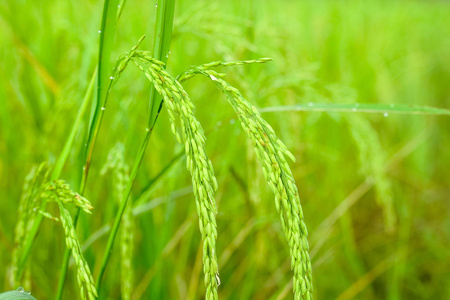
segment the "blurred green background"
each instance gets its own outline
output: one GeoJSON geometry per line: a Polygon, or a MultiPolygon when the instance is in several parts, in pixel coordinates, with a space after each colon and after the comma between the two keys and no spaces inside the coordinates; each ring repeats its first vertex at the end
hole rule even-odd
{"type": "MultiPolygon", "coordinates": [[[[291,165],[299,189],[310,241],[316,299],[450,299],[450,120],[447,116],[314,112],[268,112],[263,115],[298,160],[291,165]]],[[[178,0],[176,6],[173,37],[167,71],[175,76],[189,66],[219,60],[237,60],[272,57],[275,61],[265,64],[221,69],[246,98],[258,108],[309,103],[352,103],[413,104],[450,108],[450,1],[196,1],[178,0]]],[[[10,263],[18,205],[25,176],[33,166],[44,161],[54,163],[66,140],[96,64],[103,1],[84,0],[46,1],[7,0],[0,3],[0,280],[2,290],[10,290],[7,267],[10,263]]],[[[221,282],[219,293],[220,299],[292,299],[289,251],[275,208],[273,195],[266,184],[252,148],[225,99],[206,79],[198,77],[186,82],[185,87],[197,107],[196,114],[207,133],[207,149],[218,179],[218,253],[221,282]]],[[[135,209],[134,299],[202,299],[204,292],[201,258],[200,236],[189,176],[183,157],[149,190],[148,185],[182,149],[172,136],[165,110],[157,125],[133,190],[134,205],[150,203],[135,209]]],[[[143,138],[148,110],[149,85],[138,69],[130,65],[112,91],[94,155],[85,195],[96,208],[91,216],[82,215],[78,229],[79,240],[87,244],[85,256],[96,278],[108,235],[97,235],[106,224],[111,224],[117,207],[110,173],[100,174],[111,149],[119,142],[124,144],[126,162],[131,165],[143,138]]],[[[55,294],[64,246],[64,234],[59,224],[45,219],[28,262],[29,289],[37,299],[51,299],[55,294]]],[[[129,50],[143,34],[147,34],[141,50],[152,50],[155,2],[128,0],[117,29],[114,57],[129,50]]],[[[87,129],[87,117],[61,176],[76,190],[79,181],[81,152],[87,129]]],[[[116,247],[106,274],[103,295],[108,299],[120,299],[120,248],[116,247]]],[[[65,299],[76,299],[78,288],[72,267],[66,284],[65,299]]]]}

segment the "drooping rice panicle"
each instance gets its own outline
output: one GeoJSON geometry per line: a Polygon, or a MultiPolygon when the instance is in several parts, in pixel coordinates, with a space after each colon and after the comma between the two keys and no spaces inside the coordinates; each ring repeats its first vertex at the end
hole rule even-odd
{"type": "Polygon", "coordinates": [[[46,198],[50,200],[67,204],[74,204],[84,210],[86,213],[90,214],[93,207],[88,200],[77,193],[73,192],[68,184],[63,180],[56,180],[51,183],[46,185],[43,189],[41,196],[41,198],[46,198]]]}
{"type": "Polygon", "coordinates": [[[162,67],[163,63],[152,58],[148,52],[136,51],[132,60],[145,74],[148,79],[153,83],[158,93],[162,96],[167,108],[173,132],[179,142],[184,144],[187,160],[187,168],[191,173],[200,229],[203,242],[203,261],[206,290],[206,299],[218,299],[217,288],[220,283],[218,275],[218,269],[216,251],[217,228],[215,216],[217,212],[214,193],[217,188],[217,182],[214,174],[212,165],[205,152],[205,143],[206,139],[200,123],[194,116],[194,106],[189,97],[179,82],[169,75],[162,67]]]}
{"type": "Polygon", "coordinates": [[[312,299],[313,292],[312,271],[309,253],[309,246],[307,238],[308,233],[303,218],[303,214],[297,189],[293,175],[286,160],[285,156],[295,160],[282,141],[278,139],[272,128],[260,115],[256,108],[246,101],[238,90],[222,79],[223,75],[208,69],[214,66],[227,65],[223,63],[218,62],[197,67],[191,67],[178,77],[181,82],[197,74],[201,74],[211,79],[218,89],[226,95],[229,102],[237,114],[243,128],[253,143],[258,158],[262,165],[265,178],[275,195],[275,205],[280,215],[282,227],[289,244],[291,256],[291,267],[294,271],[294,288],[295,299],[312,299]]]}
{"type": "Polygon", "coordinates": [[[131,205],[127,205],[127,207],[124,212],[122,220],[121,235],[120,237],[121,241],[120,243],[121,247],[121,260],[120,264],[121,276],[121,295],[123,300],[127,300],[131,299],[134,288],[133,281],[134,283],[134,274],[132,261],[134,250],[134,238],[135,227],[134,218],[131,205]]]}
{"type": "Polygon", "coordinates": [[[61,223],[65,233],[66,238],[65,239],[67,248],[71,250],[77,267],[77,279],[80,289],[80,293],[83,300],[92,300],[99,296],[98,295],[96,289],[95,290],[94,280],[91,274],[90,269],[82,253],[81,247],[76,234],[72,219],[69,212],[64,207],[60,201],[57,201],[60,211],[60,217],[61,223]]]}
{"type": "Polygon", "coordinates": [[[384,167],[387,162],[386,151],[382,146],[378,134],[368,120],[358,115],[349,115],[351,114],[345,116],[350,128],[350,131],[359,151],[359,158],[363,173],[367,176],[373,176],[375,183],[376,200],[383,210],[385,228],[388,232],[392,232],[396,226],[397,216],[394,207],[394,201],[392,193],[392,185],[387,175],[384,167]]]}
{"type": "MultiPolygon", "coordinates": [[[[66,238],[66,244],[69,249],[73,250],[73,254],[78,268],[78,280],[81,290],[82,298],[90,300],[98,297],[93,284],[93,279],[86,261],[85,261],[80,248],[69,212],[64,208],[63,203],[68,204],[74,204],[89,213],[93,208],[87,199],[72,191],[67,183],[63,180],[58,180],[48,183],[49,167],[44,163],[38,167],[33,169],[27,177],[24,186],[24,191],[19,206],[19,219],[16,228],[16,247],[13,252],[13,258],[12,269],[14,273],[20,253],[21,247],[20,241],[23,241],[26,234],[32,226],[37,214],[39,213],[46,217],[56,221],[60,220],[65,232],[66,238]],[[55,218],[47,212],[38,210],[43,199],[53,201],[58,204],[60,211],[60,218],[55,218]]],[[[14,276],[14,285],[21,279],[14,276]]]]}

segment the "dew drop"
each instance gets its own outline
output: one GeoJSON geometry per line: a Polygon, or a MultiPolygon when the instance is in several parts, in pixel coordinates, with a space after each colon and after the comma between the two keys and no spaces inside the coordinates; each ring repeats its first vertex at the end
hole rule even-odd
{"type": "Polygon", "coordinates": [[[386,112],[382,115],[385,117],[388,117],[389,114],[386,112]]]}
{"type": "Polygon", "coordinates": [[[230,124],[235,124],[235,119],[232,119],[228,122],[230,122],[230,124]]]}
{"type": "Polygon", "coordinates": [[[118,8],[120,8],[120,5],[118,5],[118,8]]]}
{"type": "Polygon", "coordinates": [[[144,129],[148,132],[151,130],[148,128],[144,129]]]}
{"type": "Polygon", "coordinates": [[[31,295],[31,291],[25,291],[25,293],[31,295]]]}
{"type": "Polygon", "coordinates": [[[310,102],[309,101],[308,106],[313,106],[313,104],[314,103],[310,102]]]}
{"type": "Polygon", "coordinates": [[[101,107],[101,110],[104,111],[107,109],[105,107],[101,107]]]}
{"type": "Polygon", "coordinates": [[[357,108],[352,108],[352,111],[356,112],[357,110],[357,108]]]}
{"type": "Polygon", "coordinates": [[[101,30],[99,30],[98,33],[101,33],[101,30]]]}
{"type": "Polygon", "coordinates": [[[217,79],[215,76],[211,75],[210,76],[211,80],[216,81],[217,79]]]}
{"type": "Polygon", "coordinates": [[[20,287],[16,289],[18,290],[16,291],[20,292],[24,292],[24,288],[22,287],[20,287]]]}
{"type": "Polygon", "coordinates": [[[115,79],[112,75],[110,78],[110,80],[114,80],[115,79]]]}
{"type": "Polygon", "coordinates": [[[156,4],[155,7],[156,8],[159,6],[156,4]]]}

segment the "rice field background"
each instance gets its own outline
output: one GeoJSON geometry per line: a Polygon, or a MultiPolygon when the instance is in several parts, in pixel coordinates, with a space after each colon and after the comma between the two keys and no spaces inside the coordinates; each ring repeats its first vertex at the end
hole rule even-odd
{"type": "MultiPolygon", "coordinates": [[[[190,66],[217,61],[237,61],[271,57],[271,62],[217,68],[261,113],[297,160],[289,163],[298,188],[308,233],[315,299],[450,299],[450,25],[450,1],[194,1],[180,0],[176,2],[167,72],[175,77],[190,66]]],[[[12,278],[13,253],[18,244],[15,227],[22,214],[18,207],[29,171],[45,163],[52,172],[73,127],[97,65],[103,1],[7,0],[0,4],[0,292],[24,287],[37,299],[55,299],[65,248],[65,234],[60,222],[44,217],[25,265],[23,276],[17,283],[12,278]]],[[[169,115],[164,107],[156,124],[134,184],[124,222],[103,277],[99,299],[205,299],[202,253],[203,249],[191,179],[182,147],[172,135],[169,115]]],[[[195,114],[206,132],[206,152],[213,165],[218,184],[215,200],[217,204],[217,258],[220,275],[219,299],[293,299],[289,249],[271,191],[252,145],[227,100],[207,79],[198,76],[182,83],[196,107],[195,114]]],[[[76,232],[84,255],[95,280],[101,270],[103,256],[125,184],[146,133],[150,84],[136,66],[129,65],[112,89],[95,145],[84,195],[94,207],[91,214],[80,213],[76,232]]],[[[138,49],[153,51],[157,1],[121,1],[122,10],[111,51],[113,60],[131,49],[146,34],[138,49]]],[[[59,178],[66,181],[74,192],[79,192],[83,170],[85,145],[92,111],[90,103],[73,140],[59,178]]],[[[62,299],[80,299],[75,260],[70,260],[62,299]]],[[[46,211],[49,217],[59,216],[58,205],[49,202],[46,211]]],[[[70,215],[75,216],[75,206],[66,205],[70,215]]]]}

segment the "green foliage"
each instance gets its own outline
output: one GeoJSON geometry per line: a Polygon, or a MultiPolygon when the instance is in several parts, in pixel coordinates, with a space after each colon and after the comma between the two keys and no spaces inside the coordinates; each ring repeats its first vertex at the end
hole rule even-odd
{"type": "MultiPolygon", "coordinates": [[[[195,77],[182,84],[196,108],[166,101],[155,126],[149,126],[149,85],[138,68],[114,69],[120,73],[110,74],[114,60],[145,34],[139,49],[150,50],[156,28],[151,27],[159,11],[151,1],[117,1],[108,16],[121,16],[107,47],[110,66],[100,73],[109,91],[107,103],[93,101],[102,123],[91,145],[85,146],[93,122],[86,112],[97,84],[94,72],[98,59],[103,2],[88,1],[46,1],[7,1],[0,4],[0,98],[0,183],[3,201],[0,201],[0,281],[5,291],[24,286],[38,299],[48,299],[57,293],[60,263],[67,260],[68,273],[62,298],[79,295],[80,288],[75,279],[79,277],[84,290],[94,296],[91,277],[82,275],[81,267],[90,268],[97,277],[107,248],[112,250],[99,293],[101,298],[146,299],[202,299],[207,291],[215,293],[214,266],[207,270],[207,289],[202,278],[203,253],[202,237],[215,247],[215,257],[222,284],[216,289],[219,299],[291,299],[294,286],[297,293],[306,290],[298,285],[304,270],[291,248],[306,245],[285,237],[290,232],[303,233],[303,229],[295,231],[286,220],[298,217],[275,211],[272,188],[264,183],[268,171],[259,138],[262,124],[255,121],[259,111],[298,161],[289,165],[298,188],[308,232],[315,299],[450,299],[449,264],[450,223],[448,213],[449,160],[448,85],[450,77],[449,11],[447,2],[431,1],[329,1],[177,1],[167,74],[171,77],[159,78],[161,64],[146,59],[154,52],[129,52],[129,62],[138,62],[154,82],[171,83],[179,90],[173,75],[210,61],[238,61],[265,56],[273,57],[271,64],[235,66],[222,75],[223,63],[207,64],[204,70],[219,90],[195,77]],[[191,110],[204,130],[200,140],[214,168],[219,188],[214,194],[216,232],[199,232],[196,222],[198,204],[213,208],[213,204],[194,201],[191,175],[180,162],[191,163],[200,157],[185,157],[185,129],[192,123],[178,121],[184,107],[191,110]],[[72,187],[66,197],[75,203],[77,194],[92,201],[92,215],[73,213],[74,204],[64,203],[68,237],[79,261],[64,256],[66,237],[53,215],[61,219],[57,204],[26,196],[46,194],[46,199],[58,199],[52,188],[68,184],[72,187]],[[234,86],[257,107],[242,105],[243,114],[236,117],[232,107],[225,106],[221,86],[230,90],[229,96],[236,101],[234,86]],[[108,248],[107,233],[123,203],[123,212],[118,219],[120,239],[108,248]],[[45,160],[54,172],[42,165],[26,179],[28,170],[45,160]],[[174,119],[182,147],[170,136],[174,119]],[[253,121],[244,121],[251,132],[236,125],[245,116],[253,121]],[[261,158],[263,168],[255,169],[253,154],[261,158]],[[87,156],[89,161],[89,178],[83,181],[87,156]],[[22,262],[21,277],[16,267],[5,268],[22,262]],[[117,150],[115,158],[107,158],[112,148],[117,150]],[[115,166],[102,174],[102,165],[115,166]],[[70,227],[78,219],[78,225],[75,234],[70,227]],[[122,142],[122,150],[113,147],[122,142]],[[292,262],[295,272],[288,272],[292,262]]],[[[296,205],[295,194],[276,205],[296,205]]],[[[285,174],[282,162],[272,169],[285,174]]],[[[186,140],[199,139],[194,135],[186,135],[186,140]]]]}

